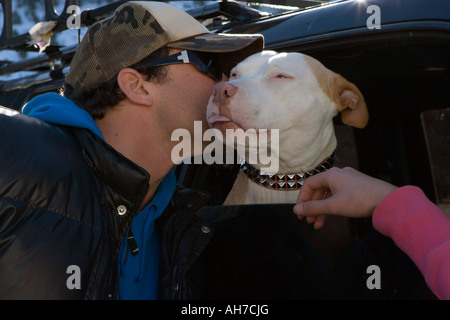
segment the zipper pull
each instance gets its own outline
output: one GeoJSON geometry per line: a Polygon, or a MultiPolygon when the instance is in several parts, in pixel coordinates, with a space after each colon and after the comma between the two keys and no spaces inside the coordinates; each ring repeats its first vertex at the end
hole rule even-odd
{"type": "Polygon", "coordinates": [[[139,249],[134,237],[133,232],[132,234],[131,226],[128,233],[128,236],[127,241],[129,248],[130,246],[131,253],[133,256],[138,254],[139,253],[139,249]]]}

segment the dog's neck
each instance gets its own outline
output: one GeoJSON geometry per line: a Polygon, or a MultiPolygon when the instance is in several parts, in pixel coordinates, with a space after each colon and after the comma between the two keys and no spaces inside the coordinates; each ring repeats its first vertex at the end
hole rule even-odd
{"type": "MultiPolygon", "coordinates": [[[[330,119],[328,123],[321,126],[313,126],[303,125],[304,130],[309,133],[300,132],[295,128],[290,128],[290,130],[280,130],[279,139],[276,144],[271,141],[266,145],[270,148],[265,154],[270,155],[270,160],[263,163],[250,158],[250,162],[247,154],[238,154],[242,160],[243,158],[255,168],[272,174],[287,175],[294,173],[304,173],[313,170],[332,154],[337,146],[337,142],[333,124],[330,119]]],[[[258,155],[258,160],[262,157],[258,155]]]]}
{"type": "Polygon", "coordinates": [[[331,168],[334,163],[334,151],[330,156],[325,159],[318,165],[314,168],[308,171],[302,172],[283,173],[273,174],[268,174],[250,165],[244,160],[241,163],[241,168],[248,178],[257,184],[264,187],[275,190],[283,190],[288,191],[301,189],[306,179],[318,173],[323,172],[331,168]]]}
{"type": "MultiPolygon", "coordinates": [[[[302,172],[306,172],[312,170],[322,161],[332,154],[336,148],[337,142],[334,131],[334,126],[331,119],[324,119],[319,123],[312,121],[309,124],[306,120],[302,125],[301,130],[295,127],[288,130],[280,130],[279,145],[279,173],[302,172]]],[[[261,167],[256,164],[255,167],[261,167]]]]}

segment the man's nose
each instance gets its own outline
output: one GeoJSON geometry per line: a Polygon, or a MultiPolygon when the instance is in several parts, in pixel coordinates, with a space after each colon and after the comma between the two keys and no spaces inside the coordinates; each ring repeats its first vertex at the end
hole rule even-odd
{"type": "Polygon", "coordinates": [[[213,102],[218,103],[222,105],[226,104],[229,99],[235,95],[238,89],[238,87],[237,87],[232,84],[228,82],[223,82],[216,84],[213,91],[213,102]]]}

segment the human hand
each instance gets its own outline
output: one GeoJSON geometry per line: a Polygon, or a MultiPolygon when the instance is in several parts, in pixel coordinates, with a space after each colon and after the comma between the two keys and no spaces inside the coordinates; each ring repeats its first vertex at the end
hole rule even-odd
{"type": "Polygon", "coordinates": [[[317,174],[307,179],[303,185],[297,200],[297,204],[293,208],[294,213],[300,218],[306,217],[308,223],[314,223],[314,228],[318,229],[323,226],[327,215],[335,215],[354,218],[371,216],[377,205],[389,194],[394,191],[397,187],[384,181],[366,175],[352,168],[347,167],[342,169],[338,168],[332,168],[325,172],[317,174]]]}

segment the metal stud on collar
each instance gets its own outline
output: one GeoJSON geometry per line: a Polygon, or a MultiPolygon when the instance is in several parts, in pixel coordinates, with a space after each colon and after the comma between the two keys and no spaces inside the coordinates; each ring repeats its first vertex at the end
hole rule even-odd
{"type": "Polygon", "coordinates": [[[241,168],[246,175],[254,182],[258,184],[267,188],[281,191],[298,190],[303,186],[305,180],[310,177],[320,172],[324,172],[332,167],[334,163],[334,152],[328,158],[323,161],[315,168],[306,172],[297,173],[279,174],[273,174],[269,175],[254,167],[250,165],[243,160],[241,163],[241,168]]]}

